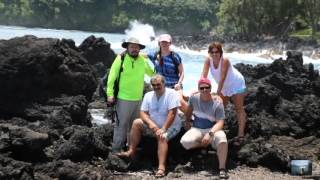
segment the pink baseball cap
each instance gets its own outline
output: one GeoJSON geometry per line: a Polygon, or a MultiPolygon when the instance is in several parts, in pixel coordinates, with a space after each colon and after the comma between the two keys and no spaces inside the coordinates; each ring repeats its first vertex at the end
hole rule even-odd
{"type": "Polygon", "coordinates": [[[207,78],[203,77],[198,81],[198,85],[202,84],[206,84],[211,86],[211,81],[207,78]]]}
{"type": "Polygon", "coordinates": [[[160,42],[163,41],[168,42],[172,42],[172,37],[168,34],[162,34],[158,37],[158,41],[160,42]]]}

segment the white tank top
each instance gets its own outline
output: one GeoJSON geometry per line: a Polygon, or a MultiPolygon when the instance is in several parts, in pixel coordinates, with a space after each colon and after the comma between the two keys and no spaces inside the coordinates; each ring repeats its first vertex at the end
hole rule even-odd
{"type": "MultiPolygon", "coordinates": [[[[244,78],[240,72],[235,68],[234,68],[232,64],[230,62],[230,66],[227,73],[222,90],[222,94],[225,96],[231,96],[235,94],[242,93],[245,89],[246,87],[244,78]]],[[[222,70],[221,69],[223,62],[223,57],[221,57],[220,62],[217,69],[214,67],[212,58],[210,58],[210,70],[211,74],[216,82],[217,83],[219,83],[220,82],[222,70]]]]}

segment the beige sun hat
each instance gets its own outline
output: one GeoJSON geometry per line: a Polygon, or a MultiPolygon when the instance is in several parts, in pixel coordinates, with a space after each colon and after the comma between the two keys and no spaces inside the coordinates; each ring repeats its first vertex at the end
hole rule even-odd
{"type": "Polygon", "coordinates": [[[122,43],[122,47],[125,48],[127,48],[129,43],[134,44],[138,44],[140,47],[140,49],[144,49],[145,47],[145,45],[140,44],[139,40],[136,38],[132,37],[130,38],[126,41],[122,43]]]}

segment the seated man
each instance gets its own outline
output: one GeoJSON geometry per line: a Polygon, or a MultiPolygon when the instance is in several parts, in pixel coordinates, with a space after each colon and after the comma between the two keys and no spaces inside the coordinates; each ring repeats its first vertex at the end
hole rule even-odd
{"type": "Polygon", "coordinates": [[[165,78],[161,75],[158,74],[151,78],[151,84],[154,90],[145,94],[141,107],[140,118],[142,119],[135,119],[132,126],[130,134],[130,141],[129,150],[125,152],[116,154],[121,157],[134,157],[136,153],[138,145],[140,141],[142,133],[149,128],[153,132],[157,139],[158,143],[158,162],[159,160],[158,170],[155,175],[157,177],[161,177],[165,176],[166,172],[166,162],[168,150],[168,141],[177,135],[179,132],[182,124],[177,115],[177,110],[180,105],[179,94],[175,90],[171,89],[165,87],[165,78]]]}
{"type": "Polygon", "coordinates": [[[189,101],[189,105],[186,114],[186,128],[189,129],[183,136],[180,141],[184,148],[188,149],[200,147],[207,147],[210,143],[213,148],[217,149],[217,153],[219,162],[219,174],[220,178],[227,178],[226,167],[226,162],[228,150],[228,147],[226,135],[223,130],[225,114],[224,113],[224,109],[222,101],[211,95],[211,83],[209,79],[205,78],[201,78],[198,82],[198,88],[200,93],[191,95],[189,101]],[[192,113],[194,116],[193,127],[191,127],[191,119],[192,113]]]}

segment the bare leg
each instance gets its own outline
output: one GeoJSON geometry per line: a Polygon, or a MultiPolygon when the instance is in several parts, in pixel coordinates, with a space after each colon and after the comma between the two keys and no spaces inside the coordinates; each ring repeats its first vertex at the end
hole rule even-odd
{"type": "Polygon", "coordinates": [[[230,98],[228,96],[224,96],[222,95],[220,96],[223,101],[224,108],[226,108],[226,107],[229,102],[230,98]]]}
{"type": "Polygon", "coordinates": [[[126,152],[117,154],[120,156],[128,156],[134,157],[136,153],[137,149],[138,144],[139,145],[141,138],[143,127],[143,121],[140,119],[135,119],[133,122],[133,123],[130,134],[130,141],[129,150],[126,152]]]}
{"type": "Polygon", "coordinates": [[[238,137],[243,137],[245,133],[246,117],[246,113],[244,109],[244,105],[245,93],[241,94],[237,94],[232,96],[233,102],[235,106],[237,115],[238,123],[239,126],[238,131],[238,137]]]}
{"type": "Polygon", "coordinates": [[[217,154],[219,162],[219,169],[225,169],[226,167],[226,162],[228,151],[228,144],[225,142],[223,142],[219,144],[217,150],[217,154]]]}
{"type": "Polygon", "coordinates": [[[166,169],[166,162],[168,150],[168,144],[167,140],[163,139],[158,139],[158,156],[159,164],[158,169],[161,169],[165,171],[166,169]]]}

